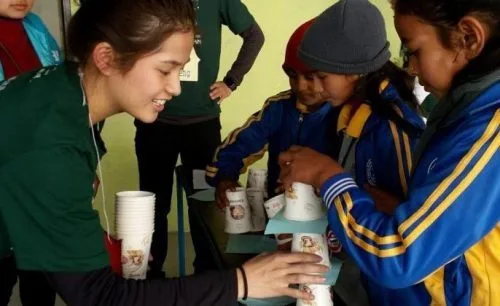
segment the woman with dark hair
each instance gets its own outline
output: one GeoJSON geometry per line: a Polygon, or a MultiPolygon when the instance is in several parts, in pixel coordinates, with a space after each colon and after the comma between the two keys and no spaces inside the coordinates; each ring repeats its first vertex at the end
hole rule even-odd
{"type": "Polygon", "coordinates": [[[292,283],[322,283],[325,279],[319,274],[327,271],[327,267],[317,264],[322,258],[309,254],[269,254],[258,256],[235,270],[217,271],[179,279],[146,281],[124,280],[112,272],[104,245],[103,234],[98,215],[92,208],[93,184],[96,168],[105,149],[95,124],[115,114],[125,112],[144,122],[153,122],[171,98],[180,94],[179,72],[188,61],[193,45],[195,26],[194,11],[190,0],[87,0],[71,20],[69,30],[69,45],[72,56],[77,62],[47,67],[0,83],[0,224],[0,257],[13,248],[19,269],[43,272],[59,295],[70,305],[235,305],[238,298],[259,298],[286,295],[310,300],[313,296],[288,287],[292,283]]]}
{"type": "MultiPolygon", "coordinates": [[[[493,0],[393,0],[396,29],[407,50],[409,60],[408,71],[419,79],[426,89],[440,99],[431,114],[413,157],[412,175],[408,187],[408,193],[391,216],[377,211],[372,197],[361,189],[336,161],[305,148],[293,148],[281,156],[282,180],[286,187],[296,180],[318,187],[329,207],[329,224],[357,264],[370,280],[369,294],[373,305],[499,305],[500,271],[500,249],[498,243],[500,236],[500,187],[500,156],[499,152],[500,142],[500,2],[493,0]]],[[[360,5],[360,1],[350,0],[351,5],[360,5]]]]}

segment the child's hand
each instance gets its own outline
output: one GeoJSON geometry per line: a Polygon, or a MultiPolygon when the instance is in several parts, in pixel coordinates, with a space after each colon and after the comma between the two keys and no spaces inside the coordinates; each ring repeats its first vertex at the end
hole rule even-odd
{"type": "Polygon", "coordinates": [[[218,206],[222,211],[225,207],[229,206],[229,201],[227,200],[226,193],[227,190],[235,191],[235,188],[240,187],[240,185],[237,181],[229,180],[222,180],[217,184],[216,191],[216,201],[218,206]]]}
{"type": "Polygon", "coordinates": [[[395,196],[380,189],[373,187],[369,185],[364,185],[364,189],[370,194],[374,201],[377,209],[379,211],[392,215],[397,207],[401,202],[401,200],[395,196]]]}
{"type": "Polygon", "coordinates": [[[281,168],[280,177],[280,181],[286,189],[295,182],[299,182],[311,185],[317,189],[321,188],[322,184],[329,178],[343,172],[342,167],[328,156],[317,152],[307,147],[292,146],[289,150],[280,154],[279,159],[279,163],[281,168]]]}

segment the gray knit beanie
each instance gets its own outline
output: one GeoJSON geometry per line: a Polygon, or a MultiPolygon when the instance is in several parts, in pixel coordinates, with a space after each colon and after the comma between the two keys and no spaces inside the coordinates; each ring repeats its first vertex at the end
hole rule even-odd
{"type": "Polygon", "coordinates": [[[315,21],[306,33],[299,49],[299,57],[306,65],[315,70],[325,72],[340,74],[367,74],[378,70],[391,58],[383,16],[377,8],[367,0],[341,0],[330,7],[317,17],[315,21]]]}

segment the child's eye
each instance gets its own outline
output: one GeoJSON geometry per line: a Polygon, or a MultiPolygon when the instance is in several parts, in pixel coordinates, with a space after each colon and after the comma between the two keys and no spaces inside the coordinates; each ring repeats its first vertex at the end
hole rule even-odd
{"type": "Polygon", "coordinates": [[[321,73],[317,73],[316,76],[321,80],[325,79],[326,77],[326,75],[321,73]]]}
{"type": "Polygon", "coordinates": [[[410,58],[415,55],[416,55],[417,51],[416,50],[414,51],[410,50],[407,45],[404,44],[401,46],[400,55],[402,57],[403,63],[403,68],[407,68],[409,63],[410,58]]]}

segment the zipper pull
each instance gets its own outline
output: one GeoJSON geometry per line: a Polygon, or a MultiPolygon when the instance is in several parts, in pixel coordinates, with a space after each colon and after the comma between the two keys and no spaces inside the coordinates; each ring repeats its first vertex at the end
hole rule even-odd
{"type": "Polygon", "coordinates": [[[299,120],[299,123],[302,123],[304,119],[304,118],[303,114],[300,114],[299,118],[298,122],[299,120]]]}

